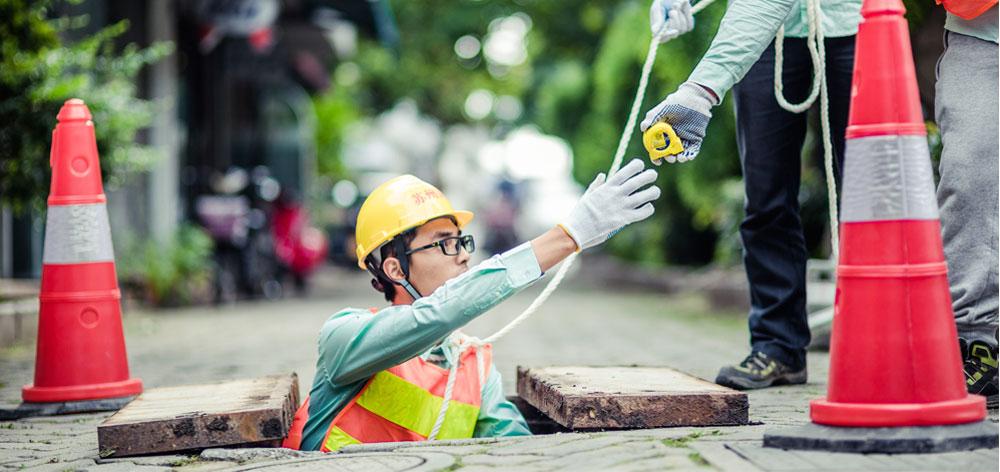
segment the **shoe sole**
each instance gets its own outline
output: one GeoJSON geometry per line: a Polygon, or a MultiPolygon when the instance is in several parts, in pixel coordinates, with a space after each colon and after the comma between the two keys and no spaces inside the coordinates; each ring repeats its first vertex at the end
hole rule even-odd
{"type": "Polygon", "coordinates": [[[767,380],[755,381],[750,379],[739,377],[724,379],[716,378],[716,384],[738,390],[750,390],[785,385],[805,384],[807,381],[807,373],[804,369],[803,371],[786,374],[767,380]]]}

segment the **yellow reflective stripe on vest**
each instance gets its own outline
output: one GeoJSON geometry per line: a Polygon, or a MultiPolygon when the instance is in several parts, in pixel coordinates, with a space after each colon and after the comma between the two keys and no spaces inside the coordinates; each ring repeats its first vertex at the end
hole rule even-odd
{"type": "MultiPolygon", "coordinates": [[[[358,405],[387,420],[425,437],[429,435],[440,411],[443,399],[387,371],[382,371],[375,375],[373,379],[357,400],[358,405]]],[[[455,439],[472,437],[480,408],[473,405],[451,400],[441,429],[437,439],[455,439]]]]}
{"type": "Polygon", "coordinates": [[[353,444],[360,444],[360,441],[352,437],[335,425],[332,425],[328,434],[324,441],[323,446],[327,451],[335,451],[345,446],[353,444]]]}

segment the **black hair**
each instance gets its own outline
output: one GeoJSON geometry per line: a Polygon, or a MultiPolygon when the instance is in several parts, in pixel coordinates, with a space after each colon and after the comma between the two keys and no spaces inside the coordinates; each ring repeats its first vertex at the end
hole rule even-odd
{"type": "MultiPolygon", "coordinates": [[[[382,269],[382,264],[387,258],[392,257],[401,258],[397,254],[397,239],[401,239],[403,243],[403,247],[408,247],[416,237],[416,229],[412,229],[402,233],[380,247],[379,252],[380,257],[376,259],[373,254],[368,256],[367,264],[371,273],[374,277],[371,282],[374,289],[383,293],[387,301],[392,302],[396,296],[397,284],[389,278],[382,269]],[[370,269],[373,265],[377,270],[370,269]]],[[[401,257],[409,257],[402,254],[401,257]]]]}

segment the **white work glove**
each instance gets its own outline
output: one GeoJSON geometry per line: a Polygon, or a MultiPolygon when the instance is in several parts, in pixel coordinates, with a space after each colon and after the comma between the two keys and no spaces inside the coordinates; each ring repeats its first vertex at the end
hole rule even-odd
{"type": "Polygon", "coordinates": [[[659,43],[665,43],[693,29],[694,25],[694,20],[689,0],[653,0],[650,9],[650,27],[652,35],[656,37],[663,30],[659,38],[659,43]]]}
{"type": "Polygon", "coordinates": [[[711,115],[711,107],[718,104],[717,99],[701,85],[691,82],[685,82],[673,93],[668,96],[659,104],[648,111],[640,125],[640,129],[644,132],[656,122],[662,121],[671,125],[682,143],[685,151],[675,156],[668,156],[664,158],[668,163],[679,162],[686,162],[694,159],[699,152],[711,115]]]}
{"type": "Polygon", "coordinates": [[[656,181],[657,173],[652,169],[644,170],[644,164],[638,159],[634,159],[605,181],[605,174],[599,174],[590,185],[573,209],[560,225],[576,243],[580,251],[603,243],[625,226],[632,223],[646,219],[655,212],[651,202],[660,196],[660,189],[655,186],[645,187],[656,181]]]}

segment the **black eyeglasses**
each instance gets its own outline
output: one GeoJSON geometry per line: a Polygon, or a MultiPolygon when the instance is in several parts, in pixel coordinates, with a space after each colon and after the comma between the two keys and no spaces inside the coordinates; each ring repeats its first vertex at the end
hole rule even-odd
{"type": "Polygon", "coordinates": [[[471,254],[475,251],[475,242],[472,235],[463,235],[461,236],[447,237],[430,244],[420,247],[407,250],[405,254],[409,255],[416,252],[436,247],[439,247],[444,255],[451,256],[455,256],[459,254],[459,245],[471,254]]]}

